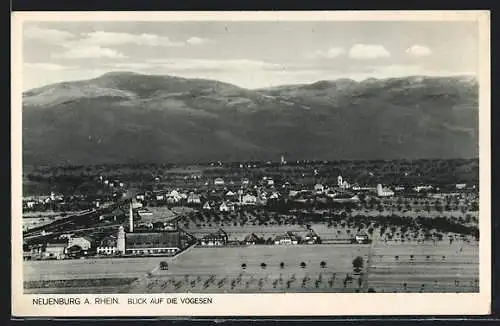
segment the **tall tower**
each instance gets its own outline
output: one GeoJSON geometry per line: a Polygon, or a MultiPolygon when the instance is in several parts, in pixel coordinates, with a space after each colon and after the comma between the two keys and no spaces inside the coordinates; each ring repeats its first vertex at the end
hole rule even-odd
{"type": "Polygon", "coordinates": [[[134,225],[133,216],[132,201],[130,201],[129,208],[129,232],[133,232],[134,225]]]}
{"type": "Polygon", "coordinates": [[[286,163],[284,155],[282,155],[281,158],[281,165],[285,165],[286,163]]]}
{"type": "Polygon", "coordinates": [[[341,175],[339,175],[337,179],[337,181],[338,187],[342,187],[343,183],[343,179],[341,175]]]}
{"type": "Polygon", "coordinates": [[[126,253],[125,252],[125,234],[124,227],[120,225],[117,237],[117,251],[122,254],[126,253]]]}
{"type": "Polygon", "coordinates": [[[382,196],[383,194],[383,188],[381,184],[378,184],[377,187],[377,194],[378,196],[382,196]]]}

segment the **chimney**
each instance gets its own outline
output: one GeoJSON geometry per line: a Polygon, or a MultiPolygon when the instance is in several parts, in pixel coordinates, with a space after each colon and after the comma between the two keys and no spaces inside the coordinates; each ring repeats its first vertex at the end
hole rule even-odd
{"type": "Polygon", "coordinates": [[[132,200],[130,201],[129,212],[129,232],[133,233],[133,226],[134,228],[133,222],[134,224],[133,217],[132,200]]]}

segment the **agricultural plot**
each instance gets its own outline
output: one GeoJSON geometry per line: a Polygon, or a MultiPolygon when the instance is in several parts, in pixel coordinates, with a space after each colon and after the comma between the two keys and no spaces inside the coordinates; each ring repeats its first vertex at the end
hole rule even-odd
{"type": "Polygon", "coordinates": [[[120,258],[98,259],[61,260],[41,261],[27,261],[23,262],[23,277],[25,292],[28,293],[102,293],[102,291],[108,291],[108,293],[120,292],[126,286],[130,284],[136,279],[142,277],[150,271],[158,267],[161,260],[166,260],[158,257],[144,258],[120,258]]]}
{"type": "Polygon", "coordinates": [[[476,219],[480,216],[478,211],[466,211],[466,213],[462,212],[458,210],[450,211],[426,211],[423,209],[401,210],[395,208],[391,207],[389,208],[385,208],[382,212],[375,209],[352,209],[352,216],[356,217],[361,215],[374,217],[375,216],[390,216],[394,214],[399,216],[408,217],[412,217],[414,218],[419,216],[427,218],[445,217],[449,218],[458,219],[466,214],[468,214],[472,217],[476,219]]]}
{"type": "Polygon", "coordinates": [[[456,241],[451,244],[444,242],[419,244],[408,242],[391,242],[387,243],[379,242],[373,247],[368,272],[368,285],[379,292],[479,292],[479,250],[477,242],[468,243],[460,241],[456,241]]]}
{"type": "Polygon", "coordinates": [[[355,274],[353,270],[353,260],[359,256],[365,263],[369,255],[369,245],[312,245],[268,246],[260,245],[258,246],[214,248],[194,248],[171,260],[167,270],[158,270],[150,277],[137,284],[130,292],[137,293],[189,292],[204,293],[222,293],[226,292],[243,293],[297,292],[356,292],[361,290],[364,282],[366,262],[355,274]]]}

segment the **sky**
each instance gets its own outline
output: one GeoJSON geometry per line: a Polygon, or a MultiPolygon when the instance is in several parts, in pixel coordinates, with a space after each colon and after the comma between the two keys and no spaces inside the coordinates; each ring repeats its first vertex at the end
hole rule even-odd
{"type": "Polygon", "coordinates": [[[356,80],[421,75],[436,76],[477,75],[478,45],[478,24],[473,21],[451,21],[447,22],[429,21],[358,21],[284,21],[246,22],[225,21],[185,22],[140,22],[136,21],[92,22],[46,22],[29,21],[23,24],[23,90],[58,82],[94,78],[111,71],[122,71],[179,76],[183,77],[215,79],[247,88],[256,88],[348,78],[356,80]]]}

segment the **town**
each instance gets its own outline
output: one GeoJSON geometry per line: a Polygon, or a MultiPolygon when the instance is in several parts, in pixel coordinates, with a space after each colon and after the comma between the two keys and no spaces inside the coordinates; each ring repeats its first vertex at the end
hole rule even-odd
{"type": "MultiPolygon", "coordinates": [[[[107,167],[73,167],[31,171],[26,177],[26,187],[43,187],[52,182],[51,192],[45,195],[31,195],[23,198],[23,231],[25,264],[38,264],[24,285],[33,289],[58,287],[54,283],[69,280],[55,280],[42,284],[46,273],[52,274],[51,267],[66,261],[70,264],[124,264],[129,261],[151,261],[150,270],[142,271],[149,279],[140,281],[140,272],[133,276],[135,288],[147,291],[181,291],[185,285],[189,290],[211,291],[234,290],[240,285],[239,291],[265,291],[267,279],[255,277],[243,282],[241,271],[281,275],[268,283],[270,291],[291,289],[296,272],[285,283],[282,272],[289,265],[295,265],[299,272],[310,269],[309,265],[317,264],[321,271],[313,282],[307,272],[298,284],[304,292],[309,281],[315,283],[311,290],[335,291],[335,278],[342,273],[341,291],[420,291],[431,291],[425,283],[412,290],[409,280],[393,285],[381,284],[388,260],[397,268],[404,268],[403,261],[417,269],[419,258],[424,269],[429,262],[449,264],[468,254],[475,255],[479,238],[477,160],[377,162],[353,162],[297,161],[290,164],[282,155],[279,162],[240,162],[234,163],[210,162],[203,165],[140,166],[111,168],[107,167]],[[167,275],[188,278],[193,272],[196,277],[189,282],[165,281],[159,285],[158,279],[167,275]],[[229,282],[229,276],[215,282],[212,275],[237,275],[229,282]],[[330,264],[334,264],[330,278],[324,282],[330,264]],[[270,273],[274,263],[279,272],[270,273]],[[200,275],[196,274],[198,268],[207,270],[200,275]],[[291,261],[294,256],[304,258],[300,261],[291,261]],[[276,262],[265,261],[270,255],[276,262]],[[433,247],[428,253],[424,253],[426,247],[433,247]]],[[[436,292],[459,286],[461,291],[477,291],[477,265],[471,264],[470,270],[440,282],[438,275],[434,285],[436,292]]],[[[101,275],[108,267],[102,267],[96,274],[101,275]]]]}

